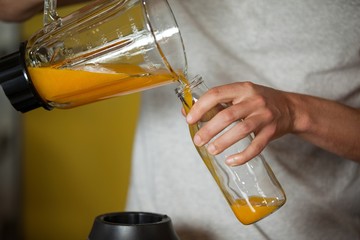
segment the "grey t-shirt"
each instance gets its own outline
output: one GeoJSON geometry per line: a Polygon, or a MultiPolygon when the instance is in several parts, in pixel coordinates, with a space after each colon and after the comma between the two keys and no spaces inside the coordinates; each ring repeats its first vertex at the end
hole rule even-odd
{"type": "MultiPolygon", "coordinates": [[[[184,117],[180,113],[181,105],[174,92],[175,84],[142,92],[142,105],[134,146],[131,183],[128,198],[128,210],[157,212],[169,215],[172,219],[178,234],[182,240],[271,239],[293,239],[297,240],[322,239],[360,239],[360,164],[339,157],[323,150],[293,135],[288,135],[272,142],[264,153],[267,160],[287,194],[287,203],[277,212],[253,225],[245,226],[238,222],[193,146],[184,117]]],[[[209,87],[227,83],[246,80],[283,90],[309,94],[339,101],[350,106],[360,108],[360,0],[289,0],[285,1],[265,0],[225,0],[221,1],[201,0],[170,0],[184,38],[190,73],[202,75],[209,87]]]]}

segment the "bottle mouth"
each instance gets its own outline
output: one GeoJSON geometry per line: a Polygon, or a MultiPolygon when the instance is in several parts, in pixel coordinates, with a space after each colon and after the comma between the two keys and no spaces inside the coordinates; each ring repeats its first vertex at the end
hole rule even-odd
{"type": "Polygon", "coordinates": [[[175,92],[179,98],[183,97],[185,91],[190,91],[190,93],[192,89],[196,87],[203,82],[202,76],[200,75],[196,75],[187,83],[185,83],[181,81],[178,81],[181,83],[175,88],[175,92]]]}

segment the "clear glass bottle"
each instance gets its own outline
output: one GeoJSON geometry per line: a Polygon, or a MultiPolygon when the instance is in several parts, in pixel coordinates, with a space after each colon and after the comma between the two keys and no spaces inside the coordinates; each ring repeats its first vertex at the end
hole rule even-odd
{"type": "MultiPolygon", "coordinates": [[[[226,157],[241,151],[247,147],[253,139],[250,134],[221,153],[215,156],[208,153],[207,149],[207,145],[200,147],[195,146],[202,159],[218,185],[231,208],[238,220],[245,225],[254,223],[267,216],[283,206],[286,201],[286,197],[285,193],[270,167],[261,154],[257,156],[245,164],[237,166],[228,166],[225,162],[226,157]]],[[[190,110],[192,106],[208,89],[201,77],[198,76],[188,84],[183,84],[179,86],[175,90],[182,103],[186,113],[190,110]]],[[[190,132],[192,139],[201,126],[226,107],[225,103],[224,105],[219,105],[210,110],[197,124],[189,125],[190,132]]],[[[224,130],[219,135],[223,133],[234,125],[231,125],[224,130]]],[[[214,140],[218,136],[215,136],[210,142],[214,140]]]]}

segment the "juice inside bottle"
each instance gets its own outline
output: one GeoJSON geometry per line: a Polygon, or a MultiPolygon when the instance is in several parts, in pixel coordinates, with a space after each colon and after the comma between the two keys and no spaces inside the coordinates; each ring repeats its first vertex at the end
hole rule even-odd
{"type": "Polygon", "coordinates": [[[159,69],[155,72],[148,72],[136,65],[124,64],[98,64],[94,65],[86,65],[77,69],[60,69],[48,67],[29,67],[28,70],[32,81],[40,96],[52,105],[56,107],[65,108],[71,108],[111,97],[130,93],[166,84],[175,80],[173,76],[168,71],[159,69]]]}
{"type": "Polygon", "coordinates": [[[242,223],[246,225],[254,223],[265,217],[275,211],[283,205],[284,201],[280,201],[275,198],[266,198],[258,196],[251,196],[247,199],[238,199],[231,204],[231,208],[238,220],[242,223]]]}

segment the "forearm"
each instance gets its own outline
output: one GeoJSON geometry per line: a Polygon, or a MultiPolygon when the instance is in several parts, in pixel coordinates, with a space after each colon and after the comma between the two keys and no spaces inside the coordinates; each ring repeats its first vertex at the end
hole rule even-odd
{"type": "Polygon", "coordinates": [[[349,159],[360,162],[360,110],[343,105],[336,102],[309,96],[297,94],[289,94],[288,96],[293,106],[292,109],[297,109],[293,111],[294,123],[294,134],[295,134],[312,143],[326,150],[349,159]]]}

